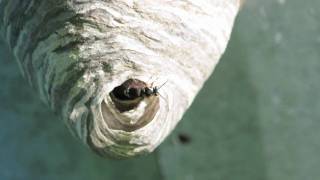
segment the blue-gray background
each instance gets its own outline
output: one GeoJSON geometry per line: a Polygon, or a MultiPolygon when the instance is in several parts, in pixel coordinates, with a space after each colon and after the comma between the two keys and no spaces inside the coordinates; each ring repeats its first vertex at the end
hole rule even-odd
{"type": "Polygon", "coordinates": [[[42,104],[37,96],[22,78],[17,65],[11,57],[9,51],[1,41],[0,46],[0,180],[52,180],[56,179],[83,180],[91,179],[96,180],[136,180],[294,180],[320,180],[320,90],[319,76],[320,72],[320,0],[247,0],[247,3],[237,19],[228,49],[213,75],[205,85],[192,106],[174,132],[152,155],[123,161],[103,159],[95,155],[74,139],[60,120],[46,107],[42,104]],[[183,145],[178,138],[179,133],[189,134],[191,142],[183,145]]]}

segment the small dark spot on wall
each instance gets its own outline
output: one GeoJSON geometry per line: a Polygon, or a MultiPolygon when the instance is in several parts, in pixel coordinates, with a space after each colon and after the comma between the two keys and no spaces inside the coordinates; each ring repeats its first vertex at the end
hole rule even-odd
{"type": "Polygon", "coordinates": [[[178,135],[178,139],[181,144],[189,144],[191,141],[191,137],[187,134],[183,133],[179,133],[178,135]]]}

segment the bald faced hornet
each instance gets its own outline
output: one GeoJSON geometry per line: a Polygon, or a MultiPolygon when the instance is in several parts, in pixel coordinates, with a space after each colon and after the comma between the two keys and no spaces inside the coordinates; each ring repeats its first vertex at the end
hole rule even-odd
{"type": "Polygon", "coordinates": [[[136,79],[128,79],[121,85],[115,88],[113,92],[116,97],[123,100],[132,100],[134,99],[147,97],[154,96],[158,96],[159,94],[159,90],[166,82],[159,87],[155,86],[156,87],[152,87],[153,82],[150,87],[144,82],[140,80],[136,79]]]}
{"type": "Polygon", "coordinates": [[[164,86],[166,82],[159,87],[156,86],[152,87],[153,83],[150,85],[140,80],[136,79],[128,79],[123,83],[119,86],[115,87],[111,93],[110,92],[111,97],[114,101],[116,106],[120,111],[121,112],[130,110],[136,107],[143,99],[148,97],[161,95],[159,93],[159,89],[164,86]]]}

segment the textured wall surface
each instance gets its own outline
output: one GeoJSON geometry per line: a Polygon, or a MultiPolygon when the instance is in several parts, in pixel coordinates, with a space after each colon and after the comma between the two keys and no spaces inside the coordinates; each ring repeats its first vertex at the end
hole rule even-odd
{"type": "Polygon", "coordinates": [[[248,0],[236,23],[229,47],[217,68],[176,130],[156,152],[148,156],[123,161],[107,160],[97,157],[71,137],[67,129],[40,101],[22,78],[17,65],[10,57],[8,50],[1,43],[0,54],[0,123],[0,179],[111,179],[200,180],[204,179],[221,180],[314,180],[320,178],[320,159],[318,155],[320,148],[320,111],[320,85],[317,80],[320,74],[319,48],[320,44],[320,18],[319,1],[315,0],[300,1],[296,0],[248,0]],[[190,142],[181,143],[178,137],[182,133],[190,136],[190,142]]]}

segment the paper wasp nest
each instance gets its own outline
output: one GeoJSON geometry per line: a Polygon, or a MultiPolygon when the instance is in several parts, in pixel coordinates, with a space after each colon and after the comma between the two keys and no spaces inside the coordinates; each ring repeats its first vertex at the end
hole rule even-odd
{"type": "Polygon", "coordinates": [[[20,68],[24,76],[39,94],[42,100],[60,115],[75,136],[97,153],[103,156],[110,155],[118,157],[128,157],[153,151],[175,127],[214,68],[226,47],[237,11],[240,5],[239,0],[95,0],[0,0],[0,31],[17,59],[20,68]],[[160,87],[165,82],[164,86],[160,87]]]}

